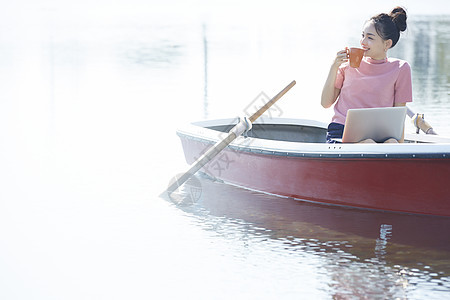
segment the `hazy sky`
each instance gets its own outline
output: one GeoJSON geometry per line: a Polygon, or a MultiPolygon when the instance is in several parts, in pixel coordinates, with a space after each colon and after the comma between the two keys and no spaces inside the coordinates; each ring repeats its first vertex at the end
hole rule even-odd
{"type": "Polygon", "coordinates": [[[448,0],[402,0],[398,1],[388,0],[379,0],[368,2],[357,0],[338,1],[332,0],[320,0],[305,2],[294,0],[281,0],[277,1],[269,0],[190,0],[186,1],[174,0],[93,0],[42,0],[38,1],[32,0],[0,0],[2,8],[1,14],[10,14],[12,9],[24,10],[37,7],[50,8],[56,8],[75,12],[98,13],[115,13],[145,12],[168,11],[194,15],[198,12],[231,14],[237,11],[243,11],[249,14],[257,12],[259,8],[270,8],[271,12],[279,14],[299,13],[306,15],[319,17],[324,15],[339,14],[372,14],[376,12],[387,11],[398,5],[406,7],[410,14],[450,14],[450,5],[448,0]]]}

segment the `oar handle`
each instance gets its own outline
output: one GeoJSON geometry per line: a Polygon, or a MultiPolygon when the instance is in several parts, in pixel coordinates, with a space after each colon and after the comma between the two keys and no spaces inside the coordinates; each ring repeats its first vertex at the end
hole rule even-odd
{"type": "Polygon", "coordinates": [[[296,84],[296,81],[294,80],[281,91],[276,95],[268,102],[251,116],[250,115],[249,121],[252,123],[257,119],[265,112],[277,101],[288,91],[296,84]]]}

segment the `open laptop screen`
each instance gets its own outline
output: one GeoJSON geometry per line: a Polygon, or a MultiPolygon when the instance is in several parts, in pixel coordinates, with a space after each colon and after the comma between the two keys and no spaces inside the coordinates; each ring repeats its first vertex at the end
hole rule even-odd
{"type": "Polygon", "coordinates": [[[382,108],[348,109],[342,140],[345,143],[355,143],[370,138],[377,142],[383,142],[390,138],[393,138],[399,140],[402,138],[407,107],[384,107],[382,108]]]}

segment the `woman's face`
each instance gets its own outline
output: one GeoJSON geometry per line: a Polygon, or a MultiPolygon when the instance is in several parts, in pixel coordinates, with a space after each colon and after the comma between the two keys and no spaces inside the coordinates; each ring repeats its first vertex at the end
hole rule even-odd
{"type": "Polygon", "coordinates": [[[379,36],[372,21],[367,21],[363,29],[362,37],[360,43],[363,49],[366,50],[364,55],[371,58],[379,60],[386,58],[387,51],[392,43],[391,39],[386,41],[379,36]]]}

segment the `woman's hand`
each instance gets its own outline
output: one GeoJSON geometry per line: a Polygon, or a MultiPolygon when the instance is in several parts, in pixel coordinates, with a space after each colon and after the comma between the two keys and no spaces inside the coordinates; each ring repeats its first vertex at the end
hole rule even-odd
{"type": "Polygon", "coordinates": [[[343,63],[348,61],[347,54],[347,50],[345,49],[338,52],[337,53],[334,61],[332,67],[336,68],[337,69],[343,63]]]}

